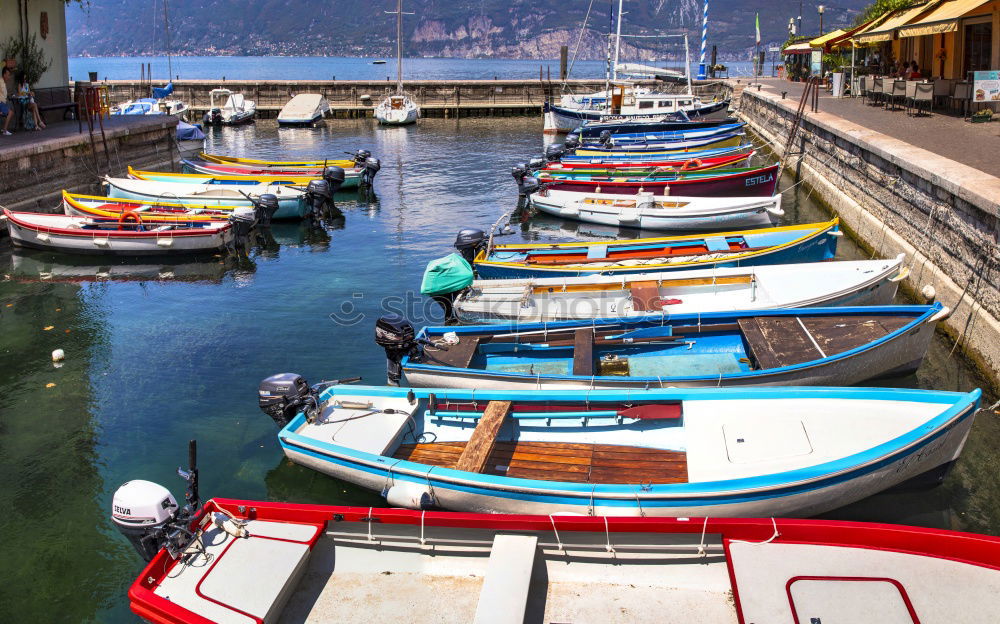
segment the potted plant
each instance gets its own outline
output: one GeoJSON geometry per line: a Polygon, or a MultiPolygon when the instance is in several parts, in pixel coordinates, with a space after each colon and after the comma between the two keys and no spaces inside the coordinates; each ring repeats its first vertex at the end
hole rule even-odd
{"type": "Polygon", "coordinates": [[[19,39],[13,36],[0,46],[0,57],[2,57],[4,65],[13,70],[16,66],[16,59],[21,50],[21,43],[19,39]]]}
{"type": "Polygon", "coordinates": [[[45,54],[38,43],[35,34],[31,34],[24,41],[21,47],[20,53],[21,59],[21,70],[24,72],[27,82],[34,86],[39,81],[44,73],[51,67],[52,61],[45,54]]]}

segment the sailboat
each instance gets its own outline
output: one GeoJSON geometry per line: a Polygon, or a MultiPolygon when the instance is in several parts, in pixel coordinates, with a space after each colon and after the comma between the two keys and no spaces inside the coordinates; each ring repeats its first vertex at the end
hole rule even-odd
{"type": "Polygon", "coordinates": [[[382,125],[405,125],[415,123],[419,115],[419,107],[413,97],[404,91],[402,79],[402,0],[397,0],[397,8],[395,12],[386,12],[396,14],[397,46],[397,83],[395,93],[388,93],[374,109],[374,116],[382,125]]]}

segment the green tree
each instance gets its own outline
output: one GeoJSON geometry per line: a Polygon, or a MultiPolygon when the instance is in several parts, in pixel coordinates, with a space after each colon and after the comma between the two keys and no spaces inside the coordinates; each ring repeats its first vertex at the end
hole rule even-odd
{"type": "Polygon", "coordinates": [[[921,3],[911,0],[876,0],[864,9],[855,19],[855,25],[861,25],[889,12],[908,7],[915,6],[921,3]]]}

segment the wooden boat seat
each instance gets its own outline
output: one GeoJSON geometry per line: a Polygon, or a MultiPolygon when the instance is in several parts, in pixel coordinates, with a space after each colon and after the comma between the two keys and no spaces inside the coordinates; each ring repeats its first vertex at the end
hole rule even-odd
{"type": "MultiPolygon", "coordinates": [[[[522,441],[497,441],[481,473],[519,478],[553,481],[589,483],[684,483],[688,481],[686,452],[617,445],[522,441]]],[[[399,446],[392,456],[397,459],[455,469],[467,442],[435,442],[420,444],[404,444],[399,446]]]]}
{"type": "Polygon", "coordinates": [[[494,538],[473,622],[477,624],[522,624],[525,617],[533,568],[537,552],[537,535],[498,534],[494,538]]]}
{"type": "Polygon", "coordinates": [[[456,463],[456,470],[478,473],[482,472],[494,448],[497,437],[512,406],[512,401],[490,401],[487,406],[482,417],[478,421],[469,441],[463,450],[456,463]]]}
{"type": "Polygon", "coordinates": [[[867,344],[897,330],[912,321],[914,317],[902,316],[874,316],[844,317],[835,316],[806,318],[789,316],[744,318],[739,320],[739,325],[751,355],[761,369],[775,368],[797,364],[832,356],[867,344]]]}
{"type": "Polygon", "coordinates": [[[581,328],[574,331],[573,375],[584,376],[593,376],[595,367],[593,354],[595,339],[593,328],[581,328]]]}
{"type": "Polygon", "coordinates": [[[630,283],[630,290],[634,311],[660,311],[662,308],[658,305],[660,296],[658,285],[656,281],[636,281],[630,283]]]}
{"type": "Polygon", "coordinates": [[[468,368],[478,348],[482,336],[474,335],[459,335],[459,343],[455,345],[447,345],[446,350],[432,347],[424,347],[425,358],[429,363],[459,368],[468,368]]]}

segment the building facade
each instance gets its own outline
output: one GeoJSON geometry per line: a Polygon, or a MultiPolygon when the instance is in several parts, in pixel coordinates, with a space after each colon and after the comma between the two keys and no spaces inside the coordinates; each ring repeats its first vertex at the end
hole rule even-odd
{"type": "Polygon", "coordinates": [[[51,65],[34,87],[42,88],[68,85],[69,79],[65,12],[68,8],[63,0],[0,0],[0,51],[12,38],[21,39],[34,34],[37,42],[51,65]]]}

